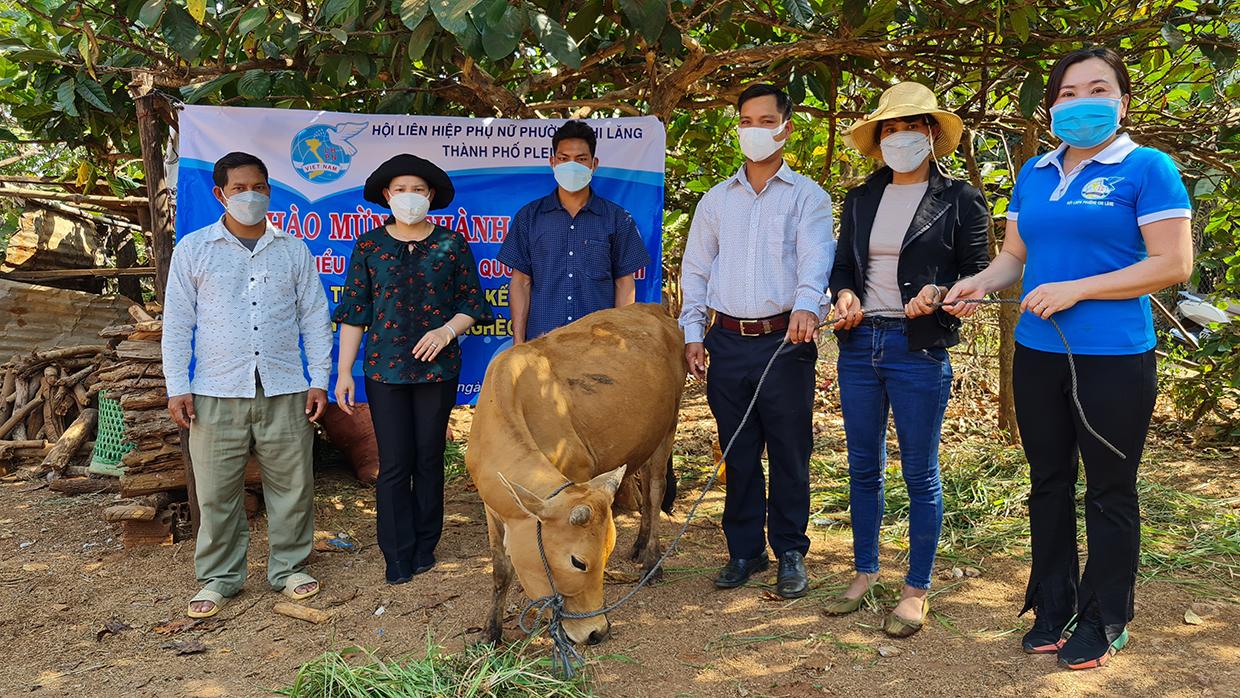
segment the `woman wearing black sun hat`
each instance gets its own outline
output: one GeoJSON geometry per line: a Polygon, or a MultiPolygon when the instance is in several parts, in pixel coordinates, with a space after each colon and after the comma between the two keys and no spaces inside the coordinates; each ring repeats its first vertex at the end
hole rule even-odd
{"type": "Polygon", "coordinates": [[[448,207],[455,194],[449,175],[428,160],[404,153],[381,164],[365,181],[364,199],[393,211],[388,222],[359,236],[353,250],[342,297],[332,317],[341,330],[335,397],[339,406],[351,415],[356,391],[351,371],[365,335],[366,345],[362,363],[381,465],[376,486],[378,543],[386,559],[386,582],[398,585],[435,566],[434,552],[442,531],[445,434],[450,412],[455,403],[462,356],[456,339],[476,323],[491,324],[492,312],[481,290],[474,260],[464,236],[427,220],[427,211],[448,207]]]}

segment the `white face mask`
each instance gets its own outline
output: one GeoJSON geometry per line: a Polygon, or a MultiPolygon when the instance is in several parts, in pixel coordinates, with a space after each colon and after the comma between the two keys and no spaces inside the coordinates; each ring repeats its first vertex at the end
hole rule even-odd
{"type": "Polygon", "coordinates": [[[741,151],[748,160],[757,162],[765,160],[784,146],[786,141],[778,141],[774,138],[781,133],[787,125],[786,121],[772,129],[757,127],[744,127],[738,128],[738,136],[741,151]]]}
{"type": "Polygon", "coordinates": [[[247,226],[255,225],[263,221],[269,209],[270,201],[269,197],[256,191],[245,191],[226,198],[225,203],[226,209],[229,215],[240,224],[247,226]]]}
{"type": "Polygon", "coordinates": [[[558,185],[569,192],[577,192],[588,186],[592,179],[593,170],[585,165],[575,162],[566,162],[553,167],[553,174],[558,185]]]}
{"type": "Polygon", "coordinates": [[[430,201],[427,197],[413,192],[394,193],[389,200],[389,206],[395,218],[402,223],[409,225],[417,224],[425,219],[429,209],[430,201]]]}
{"type": "Polygon", "coordinates": [[[913,131],[902,131],[889,135],[881,140],[880,146],[885,163],[895,172],[904,173],[912,172],[922,165],[931,152],[931,145],[929,137],[925,134],[913,131]]]}

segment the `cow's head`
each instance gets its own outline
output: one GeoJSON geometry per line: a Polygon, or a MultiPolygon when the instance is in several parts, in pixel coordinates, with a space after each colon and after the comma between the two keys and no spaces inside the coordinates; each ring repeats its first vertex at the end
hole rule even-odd
{"type": "MultiPolygon", "coordinates": [[[[615,545],[616,533],[611,511],[612,502],[627,467],[622,466],[584,483],[571,485],[552,497],[544,498],[515,483],[502,480],[505,486],[527,516],[519,520],[505,522],[505,547],[526,594],[532,599],[551,594],[551,589],[538,551],[537,524],[541,520],[543,545],[556,588],[564,598],[566,610],[582,613],[602,608],[604,602],[603,579],[605,566],[615,545]]],[[[609,633],[609,623],[604,615],[586,619],[565,619],[563,625],[570,639],[575,642],[592,644],[602,641],[609,633]]]]}

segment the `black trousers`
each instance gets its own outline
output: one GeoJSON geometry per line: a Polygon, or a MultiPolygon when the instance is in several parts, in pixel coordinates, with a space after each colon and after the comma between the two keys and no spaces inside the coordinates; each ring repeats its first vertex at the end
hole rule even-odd
{"type": "MultiPolygon", "coordinates": [[[[767,538],[776,556],[795,550],[805,555],[810,546],[806,532],[809,514],[809,459],[812,449],[812,415],[817,347],[811,342],[786,346],[772,366],[751,415],[726,458],[727,480],[723,526],[731,558],[749,559],[765,555],[764,524],[768,530],[767,538]],[[769,494],[763,473],[761,459],[764,447],[768,455],[770,479],[769,494]]],[[[717,423],[721,447],[725,447],[738,428],[764,369],[785,333],[779,332],[757,337],[747,337],[714,325],[707,334],[704,341],[710,360],[707,376],[707,400],[717,423]]]]}
{"type": "Polygon", "coordinates": [[[376,487],[378,544],[386,560],[425,564],[429,562],[441,537],[444,512],[444,455],[446,444],[446,429],[457,392],[457,381],[415,384],[388,384],[366,379],[366,390],[378,448],[380,466],[376,487]]]}
{"type": "Polygon", "coordinates": [[[1067,355],[1036,350],[1017,344],[1014,361],[1014,399],[1024,451],[1030,466],[1031,490],[1029,500],[1032,546],[1032,564],[1023,613],[1032,607],[1056,617],[1087,611],[1094,603],[1105,625],[1124,625],[1133,618],[1133,597],[1140,546],[1140,515],[1136,485],[1138,470],[1157,393],[1155,354],[1076,356],[1080,401],[1092,427],[1127,456],[1122,459],[1086,431],[1072,401],[1067,355]],[[1086,482],[1085,513],[1088,559],[1083,576],[1079,571],[1076,524],[1075,487],[1078,475],[1078,454],[1084,465],[1086,482]]]}

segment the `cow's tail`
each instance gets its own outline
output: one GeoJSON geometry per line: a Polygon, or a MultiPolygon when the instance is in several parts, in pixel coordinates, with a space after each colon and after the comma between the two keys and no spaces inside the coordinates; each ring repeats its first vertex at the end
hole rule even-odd
{"type": "Polygon", "coordinates": [[[666,474],[666,485],[661,508],[664,513],[671,515],[677,494],[677,490],[678,480],[673,467],[673,459],[670,454],[667,461],[666,474]]]}

